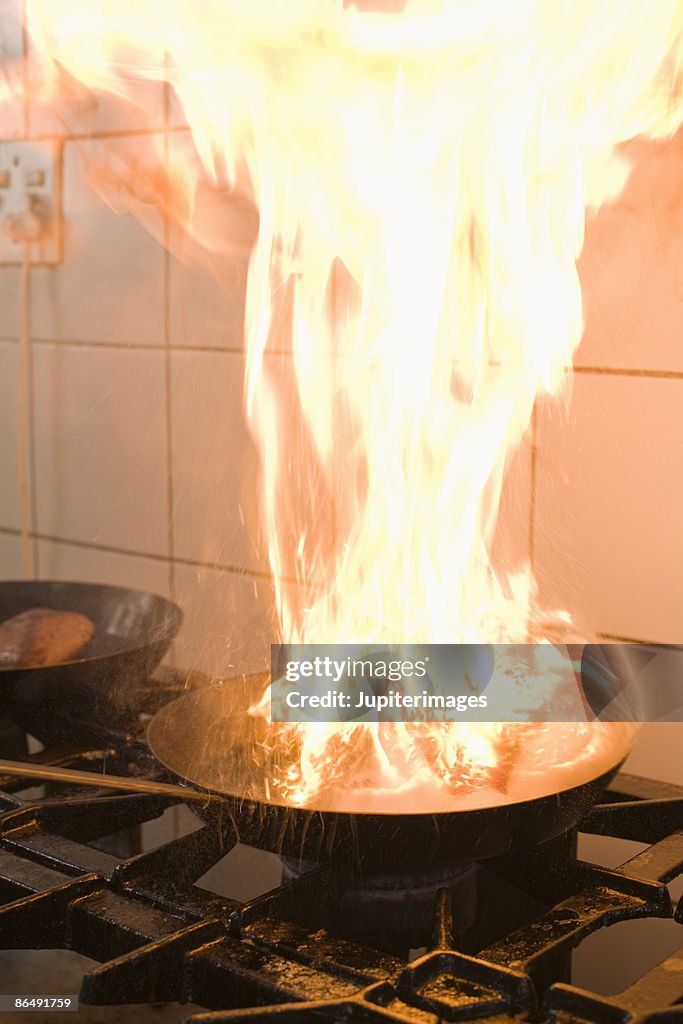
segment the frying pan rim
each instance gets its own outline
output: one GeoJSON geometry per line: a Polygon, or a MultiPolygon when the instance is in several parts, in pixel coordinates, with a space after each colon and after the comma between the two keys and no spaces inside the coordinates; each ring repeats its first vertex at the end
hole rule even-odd
{"type": "Polygon", "coordinates": [[[166,711],[186,700],[196,699],[212,687],[207,687],[200,690],[190,690],[158,710],[149,722],[145,730],[145,741],[152,754],[167,771],[181,784],[205,793],[209,797],[249,807],[260,812],[275,808],[284,812],[314,815],[372,818],[397,820],[397,823],[418,817],[423,819],[456,815],[470,815],[487,812],[502,813],[513,810],[524,814],[523,810],[544,801],[556,800],[573,791],[579,791],[590,785],[603,782],[618,772],[626,759],[626,754],[608,768],[587,779],[544,794],[522,800],[453,810],[434,810],[402,812],[350,810],[296,806],[275,800],[258,800],[235,793],[225,792],[195,781],[172,768],[165,760],[161,758],[150,741],[150,732],[166,711]]]}
{"type": "MultiPolygon", "coordinates": [[[[443,810],[398,812],[336,810],[289,805],[273,801],[269,802],[256,800],[234,794],[224,793],[188,779],[174,771],[162,762],[164,769],[174,776],[178,784],[207,795],[207,803],[213,799],[229,804],[238,804],[260,813],[275,808],[285,812],[311,816],[320,815],[328,819],[339,817],[370,819],[393,820],[399,825],[415,818],[451,818],[456,815],[469,816],[494,812],[501,814],[526,808],[580,791],[592,785],[606,786],[621,769],[626,760],[625,756],[613,766],[603,771],[598,775],[572,786],[544,795],[507,803],[474,807],[460,810],[443,810]]],[[[157,756],[150,746],[154,757],[157,756]]]]}
{"type": "MultiPolygon", "coordinates": [[[[179,631],[183,621],[183,612],[179,605],[163,595],[139,588],[124,587],[116,584],[96,583],[91,581],[42,579],[38,580],[4,579],[0,581],[0,589],[7,585],[47,587],[56,585],[78,587],[85,590],[118,592],[122,595],[138,594],[153,598],[165,605],[170,617],[164,624],[163,633],[153,642],[154,644],[173,640],[179,631]]],[[[145,650],[154,645],[148,640],[90,656],[31,667],[22,667],[0,666],[0,681],[3,675],[10,674],[14,677],[48,669],[73,667],[85,665],[94,665],[112,658],[118,658],[145,650]]]]}

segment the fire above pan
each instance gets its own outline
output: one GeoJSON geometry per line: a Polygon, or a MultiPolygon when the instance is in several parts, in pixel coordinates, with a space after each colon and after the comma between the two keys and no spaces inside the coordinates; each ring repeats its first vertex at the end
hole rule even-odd
{"type": "Polygon", "coordinates": [[[453,798],[453,809],[397,808],[395,813],[377,806],[368,807],[359,794],[358,809],[337,810],[321,805],[293,806],[273,797],[272,782],[288,752],[268,743],[268,723],[248,710],[266,677],[252,677],[191,692],[161,709],[150,723],[147,736],[150,749],[161,764],[180,781],[218,797],[199,812],[207,819],[216,820],[231,838],[296,859],[362,866],[367,870],[405,870],[456,861],[489,858],[554,838],[573,827],[602,793],[623,756],[623,752],[577,784],[532,798],[470,808],[453,798]]]}

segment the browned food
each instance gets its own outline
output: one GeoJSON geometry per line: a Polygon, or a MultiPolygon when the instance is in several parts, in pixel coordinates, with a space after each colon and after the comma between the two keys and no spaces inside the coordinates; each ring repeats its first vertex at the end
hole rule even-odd
{"type": "Polygon", "coordinates": [[[33,608],[4,621],[0,626],[0,668],[34,668],[63,662],[78,652],[91,638],[94,632],[94,623],[82,614],[45,608],[33,608]]]}

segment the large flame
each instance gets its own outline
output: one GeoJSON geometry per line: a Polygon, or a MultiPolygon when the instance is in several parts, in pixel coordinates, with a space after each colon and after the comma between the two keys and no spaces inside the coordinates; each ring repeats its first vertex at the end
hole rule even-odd
{"type": "MultiPolygon", "coordinates": [[[[493,563],[491,550],[506,462],[528,429],[537,395],[558,390],[582,334],[582,308],[575,262],[582,247],[585,212],[617,195],[629,170],[617,146],[638,135],[665,136],[681,121],[680,65],[683,13],[677,0],[578,0],[566,4],[537,0],[409,0],[372,6],[323,0],[188,0],[93,3],[88,0],[27,0],[28,28],[49,68],[58,64],[86,86],[135,100],[141,80],[168,81],[183,108],[206,173],[250,193],[259,209],[259,233],[251,258],[246,317],[246,406],[262,454],[264,515],[283,637],[289,642],[518,642],[539,634],[533,578],[527,565],[513,575],[493,563]]],[[[292,771],[280,782],[295,803],[313,801],[335,765],[361,761],[363,785],[395,789],[414,773],[456,795],[476,784],[504,790],[523,743],[540,745],[535,731],[501,725],[406,728],[308,725],[273,729],[274,741],[294,744],[292,771]]],[[[545,747],[546,763],[576,761],[601,727],[568,725],[545,747]]],[[[191,226],[194,180],[184,180],[183,199],[170,212],[191,226]]]]}

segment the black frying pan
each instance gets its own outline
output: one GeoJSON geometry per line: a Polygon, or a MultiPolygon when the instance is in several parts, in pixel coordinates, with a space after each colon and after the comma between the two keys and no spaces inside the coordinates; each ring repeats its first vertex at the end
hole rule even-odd
{"type": "Polygon", "coordinates": [[[36,668],[0,668],[0,702],[10,702],[17,709],[54,709],[63,717],[69,714],[79,717],[98,715],[106,719],[131,708],[136,686],[144,681],[157,666],[179,629],[183,614],[175,604],[158,595],[116,586],[75,582],[38,581],[0,581],[0,622],[36,606],[80,613],[91,619],[95,627],[93,637],[71,660],[54,665],[36,668]]]}
{"type": "Polygon", "coordinates": [[[351,813],[288,807],[270,800],[264,780],[267,773],[260,762],[259,731],[263,729],[262,719],[248,714],[249,703],[266,679],[262,676],[191,692],[161,709],[150,723],[147,739],[153,754],[174,777],[222,799],[208,802],[201,812],[206,819],[218,820],[228,835],[249,844],[295,859],[346,864],[372,871],[411,870],[453,861],[489,858],[549,840],[572,828],[598,799],[618,768],[618,764],[598,778],[559,793],[512,804],[443,813],[351,813]]]}

